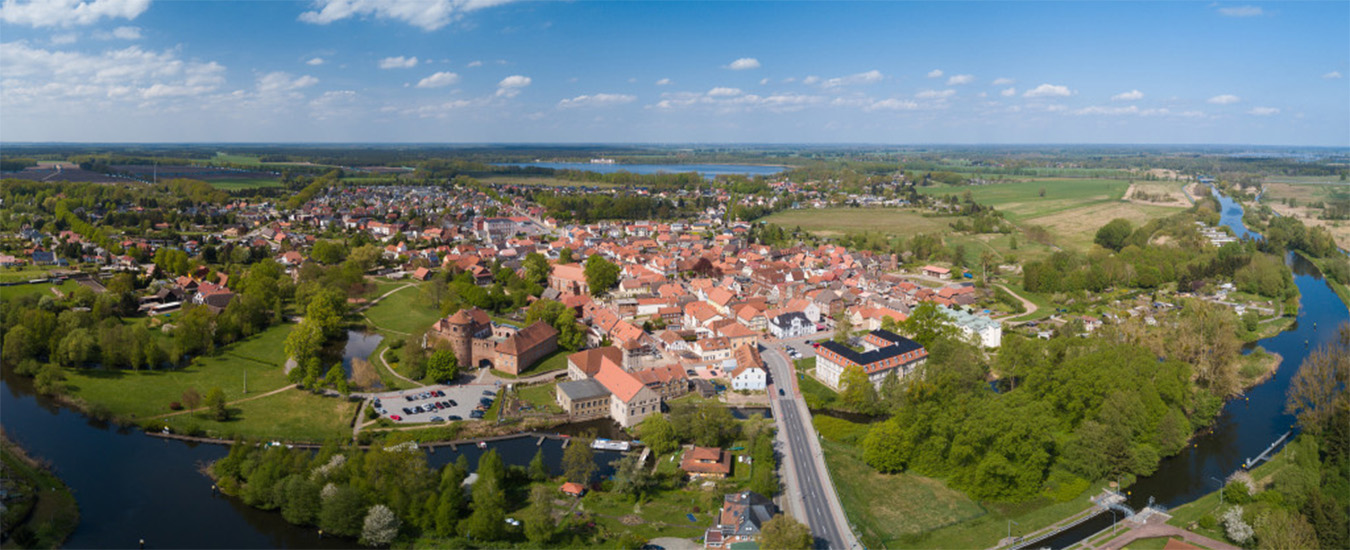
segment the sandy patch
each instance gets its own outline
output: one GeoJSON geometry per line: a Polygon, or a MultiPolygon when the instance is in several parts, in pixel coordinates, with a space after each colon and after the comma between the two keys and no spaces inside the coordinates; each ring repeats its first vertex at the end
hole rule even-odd
{"type": "Polygon", "coordinates": [[[1186,198],[1177,184],[1169,182],[1135,182],[1125,191],[1124,198],[1132,203],[1159,206],[1191,207],[1191,203],[1186,198]]]}

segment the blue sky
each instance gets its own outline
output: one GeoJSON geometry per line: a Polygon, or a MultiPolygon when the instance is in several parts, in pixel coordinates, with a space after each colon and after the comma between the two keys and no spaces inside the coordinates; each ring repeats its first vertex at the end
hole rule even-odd
{"type": "Polygon", "coordinates": [[[508,0],[317,0],[313,1],[3,0],[0,9],[0,141],[450,142],[1127,143],[1207,143],[1350,146],[1350,2],[1184,3],[1152,2],[515,2],[508,0]]]}

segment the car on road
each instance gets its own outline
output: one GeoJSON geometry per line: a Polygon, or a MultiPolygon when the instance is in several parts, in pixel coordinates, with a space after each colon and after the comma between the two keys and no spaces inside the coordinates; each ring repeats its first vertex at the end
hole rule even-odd
{"type": "Polygon", "coordinates": [[[440,416],[434,416],[429,420],[432,422],[444,422],[444,418],[440,416]]]}
{"type": "Polygon", "coordinates": [[[696,374],[695,370],[691,369],[687,369],[686,374],[689,376],[696,376],[696,374]]]}
{"type": "Polygon", "coordinates": [[[402,419],[402,417],[398,415],[391,415],[390,418],[395,421],[401,421],[402,419]]]}
{"type": "Polygon", "coordinates": [[[778,389],[778,394],[781,396],[785,396],[785,393],[783,389],[781,388],[778,389]]]}

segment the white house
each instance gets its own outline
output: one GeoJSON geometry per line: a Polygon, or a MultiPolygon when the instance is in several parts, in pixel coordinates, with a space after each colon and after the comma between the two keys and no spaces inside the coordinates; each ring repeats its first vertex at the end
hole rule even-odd
{"type": "Polygon", "coordinates": [[[736,348],[735,355],[737,365],[731,373],[731,385],[733,390],[745,390],[758,391],[766,389],[767,383],[767,371],[759,354],[754,347],[746,345],[736,348]]]}
{"type": "Polygon", "coordinates": [[[788,312],[769,319],[768,327],[770,334],[776,338],[783,339],[810,335],[816,333],[816,326],[802,312],[788,312]]]}
{"type": "Polygon", "coordinates": [[[940,310],[947,316],[950,324],[958,328],[968,339],[986,348],[998,348],[1001,344],[1002,327],[1000,322],[993,320],[986,316],[972,314],[960,309],[954,309],[940,306],[940,310]]]}

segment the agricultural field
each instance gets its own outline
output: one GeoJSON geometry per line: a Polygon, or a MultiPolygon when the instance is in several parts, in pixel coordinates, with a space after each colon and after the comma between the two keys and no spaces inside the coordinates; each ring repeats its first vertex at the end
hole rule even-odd
{"type": "Polygon", "coordinates": [[[1019,235],[1016,240],[1017,247],[1013,247],[1013,234],[967,234],[954,232],[950,225],[961,218],[955,217],[926,216],[919,210],[887,208],[828,208],[824,209],[802,209],[782,211],[769,217],[765,220],[790,230],[797,227],[823,237],[835,237],[849,233],[880,232],[890,236],[908,238],[918,234],[941,234],[950,246],[965,246],[967,263],[976,266],[983,251],[992,251],[1000,260],[1012,254],[1021,259],[1035,258],[1049,253],[1050,249],[1019,235]]]}
{"type": "MultiPolygon", "coordinates": [[[[1296,183],[1273,182],[1273,178],[1268,179],[1261,202],[1269,206],[1282,216],[1293,216],[1310,226],[1322,226],[1330,231],[1338,246],[1350,249],[1350,220],[1321,220],[1322,209],[1310,207],[1311,203],[1331,201],[1335,194],[1350,193],[1350,184],[1338,182],[1330,183],[1316,183],[1309,181],[1296,183]]],[[[1291,178],[1282,178],[1284,180],[1327,180],[1332,178],[1291,178]]]]}
{"type": "Polygon", "coordinates": [[[215,188],[227,191],[234,191],[244,189],[249,189],[273,187],[280,187],[282,183],[276,178],[262,178],[245,177],[241,178],[222,178],[205,180],[215,188]]]}

